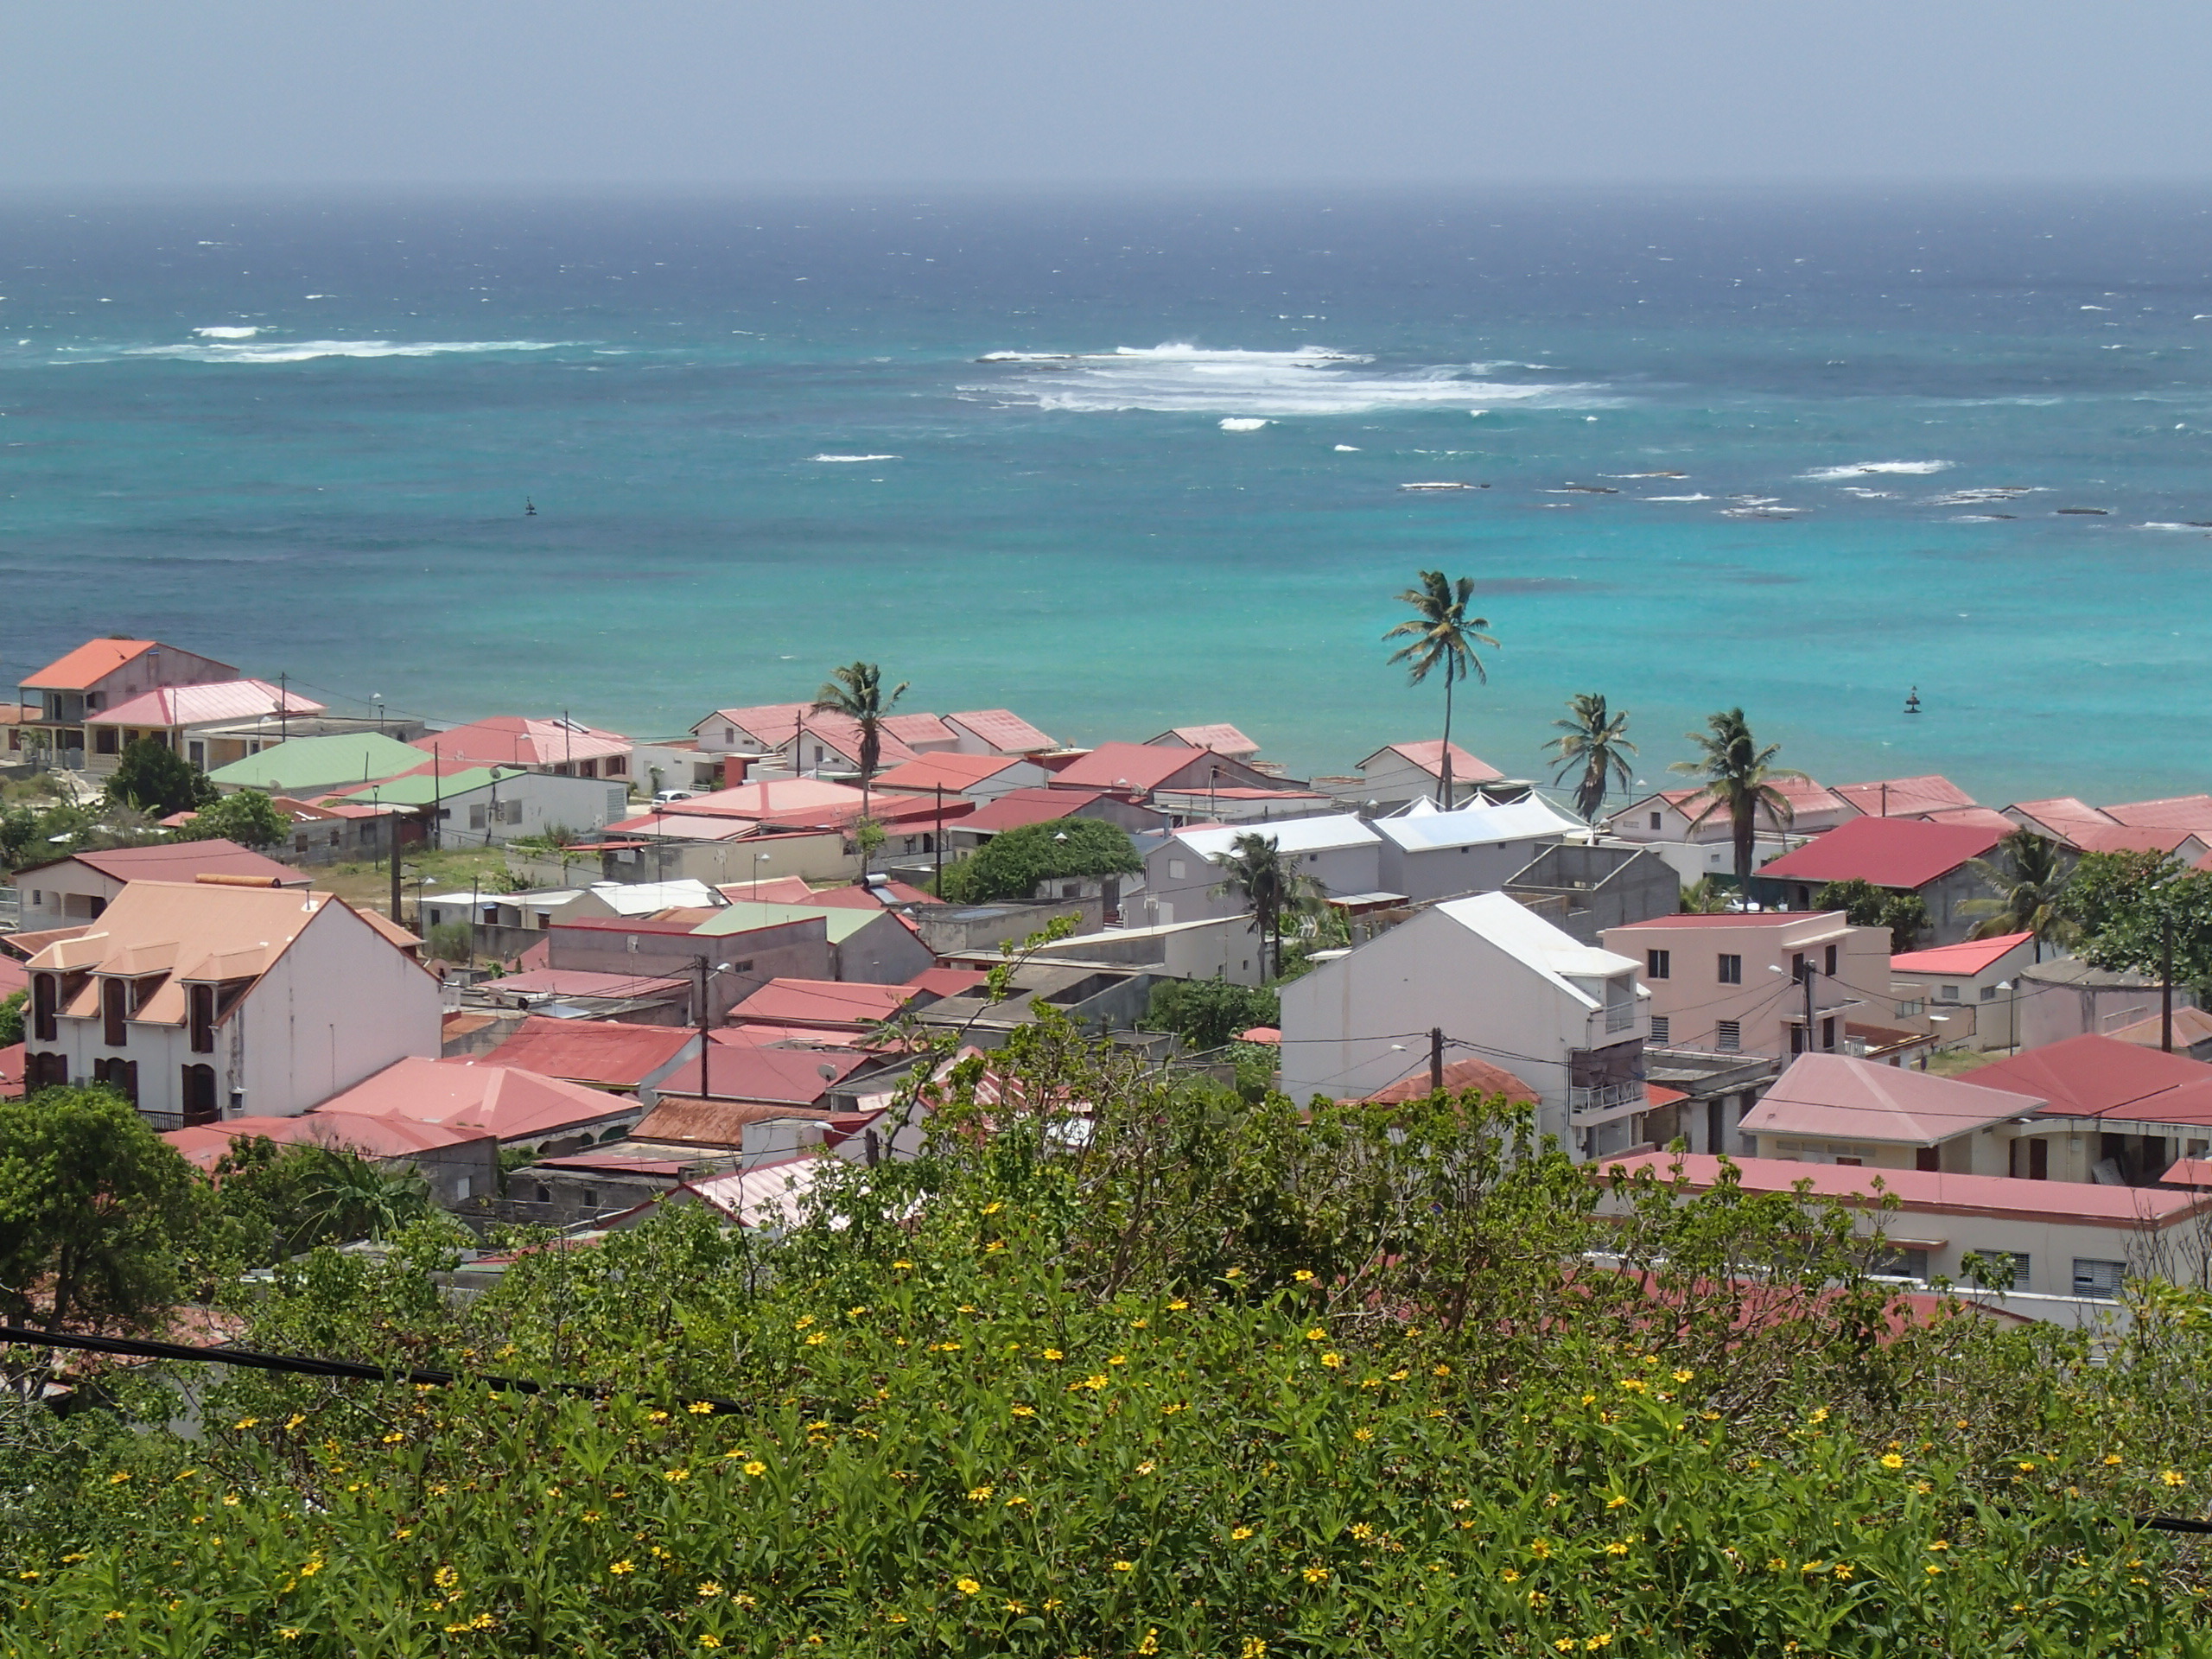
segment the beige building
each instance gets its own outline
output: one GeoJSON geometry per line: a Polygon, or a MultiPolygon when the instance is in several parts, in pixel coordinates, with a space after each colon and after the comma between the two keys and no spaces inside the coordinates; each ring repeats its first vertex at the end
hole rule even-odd
{"type": "Polygon", "coordinates": [[[1840,912],[1766,912],[1666,916],[1605,931],[1604,948],[1637,962],[1641,983],[1649,991],[1653,1046],[1783,1057],[1805,1051],[1842,1052],[1852,1024],[1892,1024],[1888,935],[1883,929],[1851,926],[1840,912]],[[1807,1039],[1807,979],[1810,979],[1811,1038],[1807,1039]]]}

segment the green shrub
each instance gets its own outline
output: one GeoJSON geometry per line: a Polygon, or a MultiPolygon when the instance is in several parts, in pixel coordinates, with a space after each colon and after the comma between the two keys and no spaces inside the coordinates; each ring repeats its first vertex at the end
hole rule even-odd
{"type": "Polygon", "coordinates": [[[1175,1033],[1191,1050],[1207,1051],[1224,1047],[1252,1027],[1276,1027],[1281,1019],[1280,997],[1273,989],[1238,985],[1217,978],[1161,981],[1152,988],[1145,1028],[1175,1033]]]}
{"type": "Polygon", "coordinates": [[[1029,898],[1041,881],[1137,872],[1143,867],[1127,833],[1117,825],[1096,820],[1069,818],[1021,827],[1000,833],[972,854],[945,868],[938,884],[939,896],[951,903],[970,904],[1029,898]]]}

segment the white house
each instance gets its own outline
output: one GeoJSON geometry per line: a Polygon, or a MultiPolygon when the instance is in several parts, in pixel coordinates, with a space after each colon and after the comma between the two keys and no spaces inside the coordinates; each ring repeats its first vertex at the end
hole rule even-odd
{"type": "Polygon", "coordinates": [[[1294,1098],[1368,1096],[1428,1064],[1428,1031],[1441,1030],[1450,1058],[1473,1054],[1513,1072],[1539,1096],[1538,1128],[1581,1159],[1625,1149],[1637,1116],[1646,1108],[1641,1064],[1646,1023],[1636,961],[1580,943],[1501,893],[1445,901],[1281,988],[1284,1090],[1294,1098]]]}
{"type": "Polygon", "coordinates": [[[438,843],[444,846],[499,845],[521,837],[542,836],[556,830],[580,831],[601,829],[628,815],[628,792],[625,783],[536,772],[474,767],[435,769],[429,763],[410,772],[352,787],[325,804],[402,805],[416,810],[431,824],[438,843]]]}
{"type": "Polygon", "coordinates": [[[2033,932],[2022,931],[1893,956],[1889,965],[1893,995],[1900,1001],[1920,1001],[1929,1019],[1942,1016],[1942,1039],[1948,1046],[1967,1046],[1979,1052],[2017,1048],[2020,1043],[2019,1001],[2024,971],[2037,965],[2037,948],[2033,932]]]}
{"type": "Polygon", "coordinates": [[[1379,887],[1417,902],[1499,889],[1545,850],[1569,838],[1588,839],[1589,826],[1533,794],[1502,806],[1480,804],[1446,813],[1421,802],[1404,813],[1373,821],[1373,829],[1382,837],[1379,887]]]}
{"type": "Polygon", "coordinates": [[[306,874],[227,840],[213,839],[84,852],[20,871],[11,880],[19,894],[18,926],[22,931],[36,931],[97,919],[131,880],[195,881],[202,874],[250,879],[264,886],[308,887],[306,874]]]}
{"type": "Polygon", "coordinates": [[[1248,906],[1238,894],[1219,890],[1224,879],[1220,863],[1240,836],[1249,833],[1273,841],[1286,868],[1319,883],[1328,894],[1338,899],[1378,892],[1380,836],[1356,815],[1338,814],[1287,820],[1255,828],[1232,826],[1185,829],[1172,833],[1147,854],[1142,896],[1124,898],[1124,909],[1141,905],[1141,913],[1130,917],[1133,925],[1152,926],[1243,914],[1248,906]]]}
{"type": "Polygon", "coordinates": [[[296,1115],[407,1056],[436,1057],[441,1049],[441,998],[437,982],[414,957],[416,942],[380,917],[356,911],[329,894],[272,887],[138,880],[128,884],[97,919],[73,936],[49,943],[30,959],[25,1069],[29,1087],[101,1080],[122,1090],[157,1127],[174,1128],[236,1116],[296,1115]]]}
{"type": "MultiPolygon", "coordinates": [[[[1732,823],[1725,807],[1716,807],[1700,787],[1664,789],[1632,800],[1611,813],[1608,833],[1649,847],[1675,868],[1687,887],[1709,875],[1733,875],[1732,823]]],[[[1779,780],[1773,785],[1791,810],[1787,822],[1764,805],[1756,816],[1754,868],[1811,837],[1865,814],[1849,801],[1817,783],[1779,780]]]]}
{"type": "MultiPolygon", "coordinates": [[[[1359,761],[1357,767],[1369,798],[1384,804],[1425,799],[1433,802],[1440,786],[1445,746],[1440,739],[1389,745],[1359,761]]],[[[1454,804],[1476,785],[1502,781],[1504,774],[1455,743],[1451,749],[1454,804]]]]}

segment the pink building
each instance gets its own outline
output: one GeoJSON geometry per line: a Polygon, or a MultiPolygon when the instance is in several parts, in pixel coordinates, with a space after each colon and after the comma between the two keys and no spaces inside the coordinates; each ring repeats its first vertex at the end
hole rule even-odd
{"type": "Polygon", "coordinates": [[[1806,1051],[1842,1052],[1850,1024],[1890,1025],[1894,1011],[1889,991],[1889,939],[1883,929],[1851,926],[1842,912],[1770,912],[1662,917],[1605,931],[1604,948],[1639,963],[1641,983],[1649,991],[1653,1046],[1783,1057],[1806,1051]],[[1807,1042],[1808,976],[1813,1032],[1807,1042]]]}

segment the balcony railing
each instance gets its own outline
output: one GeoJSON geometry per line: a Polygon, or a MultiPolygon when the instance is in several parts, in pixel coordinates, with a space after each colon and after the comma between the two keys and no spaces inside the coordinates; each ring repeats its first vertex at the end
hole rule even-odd
{"type": "Polygon", "coordinates": [[[1635,1006],[1632,1002],[1608,1006],[1605,1010],[1605,1030],[1610,1034],[1630,1029],[1635,1025],[1635,1006]]]}
{"type": "Polygon", "coordinates": [[[1586,1113],[1616,1111],[1624,1108],[1641,1105],[1645,1100],[1644,1084],[1633,1080],[1586,1087],[1571,1087],[1568,1091],[1568,1105],[1570,1112],[1578,1116],[1586,1113]]]}

